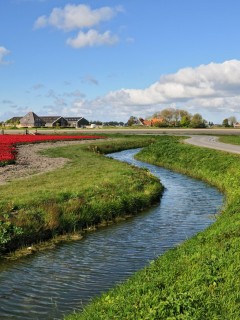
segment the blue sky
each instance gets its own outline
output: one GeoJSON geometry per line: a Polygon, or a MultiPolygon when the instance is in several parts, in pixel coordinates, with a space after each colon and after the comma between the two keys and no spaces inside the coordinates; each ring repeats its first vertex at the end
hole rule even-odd
{"type": "Polygon", "coordinates": [[[29,110],[41,115],[85,116],[88,120],[116,121],[127,121],[130,116],[146,117],[165,108],[171,107],[184,109],[193,114],[197,112],[201,113],[206,120],[221,123],[224,118],[234,116],[240,121],[240,46],[239,38],[240,30],[240,0],[234,0],[117,0],[108,1],[100,0],[91,1],[61,0],[0,0],[0,120],[5,120],[15,115],[24,116],[29,110]]]}

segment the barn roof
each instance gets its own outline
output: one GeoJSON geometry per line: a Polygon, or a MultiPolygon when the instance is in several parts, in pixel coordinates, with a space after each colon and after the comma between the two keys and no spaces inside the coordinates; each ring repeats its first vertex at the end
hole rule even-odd
{"type": "Polygon", "coordinates": [[[30,112],[28,113],[23,117],[20,119],[21,124],[22,123],[29,124],[33,124],[37,121],[41,121],[41,118],[37,116],[34,112],[30,112]]]}
{"type": "Polygon", "coordinates": [[[44,122],[48,123],[52,123],[59,119],[60,118],[62,117],[60,116],[42,116],[40,117],[44,122]]]}

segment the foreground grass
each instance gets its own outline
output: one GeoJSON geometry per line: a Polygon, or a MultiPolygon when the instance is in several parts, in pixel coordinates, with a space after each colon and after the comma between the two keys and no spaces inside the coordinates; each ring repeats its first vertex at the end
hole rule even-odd
{"type": "Polygon", "coordinates": [[[163,188],[158,180],[148,172],[103,156],[99,153],[105,153],[147,145],[152,142],[155,138],[143,137],[123,137],[109,141],[90,143],[86,145],[75,145],[50,149],[44,153],[52,157],[64,157],[70,160],[65,167],[51,172],[26,179],[13,182],[0,187],[1,198],[0,203],[0,253],[4,253],[39,241],[52,238],[57,235],[84,229],[105,222],[110,221],[127,214],[133,214],[149,206],[154,202],[158,201],[163,188]]]}
{"type": "Polygon", "coordinates": [[[126,282],[98,298],[84,310],[83,314],[74,314],[65,318],[69,320],[78,319],[98,320],[103,319],[138,319],[172,319],[191,320],[240,320],[240,314],[240,184],[240,156],[197,147],[181,143],[179,137],[161,137],[158,143],[150,145],[138,154],[138,159],[162,166],[202,179],[219,188],[226,196],[225,206],[222,213],[214,224],[202,232],[160,257],[149,266],[137,273],[126,282]]]}

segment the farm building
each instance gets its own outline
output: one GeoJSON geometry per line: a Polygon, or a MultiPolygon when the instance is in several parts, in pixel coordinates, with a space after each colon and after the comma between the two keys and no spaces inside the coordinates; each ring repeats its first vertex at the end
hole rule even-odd
{"type": "Polygon", "coordinates": [[[40,117],[43,121],[46,124],[43,126],[50,127],[67,127],[68,125],[68,123],[66,119],[60,116],[43,116],[41,117],[40,117]]]}
{"type": "Polygon", "coordinates": [[[42,119],[33,112],[28,112],[24,117],[20,118],[20,126],[23,127],[40,127],[44,126],[44,123],[42,119]]]}
{"type": "Polygon", "coordinates": [[[87,126],[89,125],[89,121],[82,117],[65,117],[66,121],[67,119],[68,125],[68,126],[73,127],[79,128],[82,127],[87,126]]]}
{"type": "Polygon", "coordinates": [[[5,123],[12,123],[13,119],[18,121],[20,127],[71,127],[80,128],[89,125],[89,121],[82,117],[73,117],[51,116],[39,116],[37,115],[33,112],[29,112],[23,117],[15,117],[10,119],[5,123]]]}

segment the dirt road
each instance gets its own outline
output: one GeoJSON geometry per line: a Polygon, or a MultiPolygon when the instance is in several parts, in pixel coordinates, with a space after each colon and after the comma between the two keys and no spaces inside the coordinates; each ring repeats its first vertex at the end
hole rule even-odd
{"type": "Polygon", "coordinates": [[[64,166],[69,160],[65,158],[52,158],[39,154],[40,151],[54,147],[58,147],[70,145],[79,144],[92,143],[88,140],[82,140],[80,141],[64,141],[48,142],[32,144],[20,145],[17,146],[17,154],[16,163],[11,165],[7,165],[3,167],[0,167],[0,186],[5,184],[11,181],[16,181],[14,180],[26,178],[33,175],[45,173],[64,166]]]}

